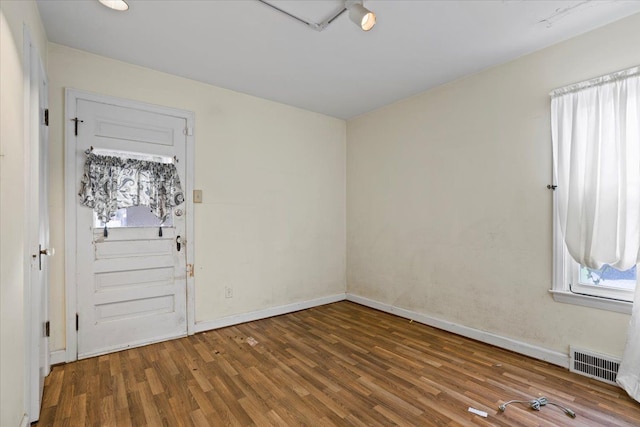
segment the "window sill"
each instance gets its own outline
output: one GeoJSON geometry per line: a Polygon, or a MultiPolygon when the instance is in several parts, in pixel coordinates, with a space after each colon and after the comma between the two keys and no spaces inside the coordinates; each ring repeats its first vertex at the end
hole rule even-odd
{"type": "Polygon", "coordinates": [[[553,290],[548,291],[551,293],[555,301],[563,303],[578,305],[605,310],[617,312],[625,314],[631,314],[633,303],[590,296],[575,294],[567,291],[553,290]]]}

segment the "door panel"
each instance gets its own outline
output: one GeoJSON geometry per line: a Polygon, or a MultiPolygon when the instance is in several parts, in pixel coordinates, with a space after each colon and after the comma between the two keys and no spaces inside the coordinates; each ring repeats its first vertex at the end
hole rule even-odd
{"type": "Polygon", "coordinates": [[[154,144],[172,146],[175,136],[170,128],[158,126],[153,126],[148,119],[145,126],[141,127],[133,123],[122,120],[119,122],[115,122],[107,118],[99,117],[96,121],[96,136],[102,138],[111,138],[128,140],[154,144]]]}
{"type": "Polygon", "coordinates": [[[114,271],[95,274],[95,284],[97,292],[111,290],[124,287],[147,286],[161,286],[171,284],[175,275],[174,267],[158,267],[136,270],[114,271]]]}
{"type": "Polygon", "coordinates": [[[77,101],[77,117],[84,121],[78,124],[78,138],[79,146],[87,143],[86,148],[91,147],[136,152],[171,157],[178,154],[184,158],[186,121],[182,118],[174,117],[162,114],[81,99],[77,101]],[[177,149],[181,153],[176,153],[177,149]]]}
{"type": "Polygon", "coordinates": [[[160,241],[146,240],[129,240],[117,242],[94,240],[96,250],[95,259],[98,260],[114,258],[141,257],[168,255],[172,255],[175,243],[164,238],[160,241]]]}
{"type": "MultiPolygon", "coordinates": [[[[126,222],[119,222],[117,228],[109,228],[105,237],[103,226],[95,223],[93,211],[77,202],[76,211],[76,243],[78,335],[78,357],[83,358],[180,336],[187,335],[186,308],[186,247],[182,244],[179,251],[176,238],[185,236],[185,215],[174,215],[162,228],[161,237],[158,226],[138,227],[126,226],[126,222]]],[[[160,159],[175,158],[184,191],[185,175],[184,161],[186,153],[185,119],[143,110],[81,99],[77,99],[77,118],[84,121],[78,124],[77,149],[80,154],[91,147],[96,151],[109,149],[114,155],[160,159]]],[[[83,172],[85,155],[79,155],[76,167],[76,181],[78,186],[83,172]]],[[[186,206],[182,205],[177,208],[185,212],[186,206]]]]}

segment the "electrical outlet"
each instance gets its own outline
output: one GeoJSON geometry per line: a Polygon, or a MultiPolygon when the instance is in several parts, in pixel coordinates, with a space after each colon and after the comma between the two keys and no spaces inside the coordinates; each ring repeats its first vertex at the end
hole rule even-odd
{"type": "Polygon", "coordinates": [[[233,289],[231,287],[227,286],[225,288],[225,298],[233,298],[233,289]]]}

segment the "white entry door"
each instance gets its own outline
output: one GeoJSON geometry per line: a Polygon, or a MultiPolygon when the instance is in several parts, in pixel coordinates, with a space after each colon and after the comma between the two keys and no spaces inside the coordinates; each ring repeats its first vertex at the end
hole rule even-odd
{"type": "MultiPolygon", "coordinates": [[[[76,244],[77,338],[78,358],[84,358],[187,335],[186,218],[186,203],[175,208],[160,230],[160,221],[143,206],[120,210],[116,218],[108,223],[105,234],[104,224],[98,221],[92,209],[81,205],[78,197],[75,204],[76,216],[76,244]]],[[[187,126],[185,118],[134,107],[77,98],[75,108],[77,116],[70,125],[76,134],[76,159],[75,182],[78,190],[84,169],[85,151],[93,147],[94,152],[118,153],[122,156],[160,158],[175,162],[185,193],[185,177],[187,126]]]]}

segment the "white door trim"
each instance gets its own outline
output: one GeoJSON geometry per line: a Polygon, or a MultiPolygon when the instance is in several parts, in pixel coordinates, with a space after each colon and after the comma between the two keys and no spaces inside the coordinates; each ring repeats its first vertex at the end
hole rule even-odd
{"type": "MultiPolygon", "coordinates": [[[[195,116],[193,112],[87,92],[71,88],[65,88],[65,117],[64,121],[65,137],[65,263],[66,327],[66,362],[77,361],[78,345],[76,326],[76,307],[77,303],[76,274],[76,205],[78,201],[78,185],[75,174],[76,156],[76,147],[75,126],[71,120],[76,117],[76,106],[79,99],[123,107],[143,110],[185,119],[188,131],[186,137],[186,177],[185,187],[186,211],[186,260],[187,268],[194,263],[194,227],[193,200],[194,176],[194,141],[195,116]]],[[[192,335],[195,329],[195,308],[194,279],[192,275],[187,274],[187,334],[192,335]]],[[[80,122],[78,131],[82,131],[82,126],[80,122]]]]}

